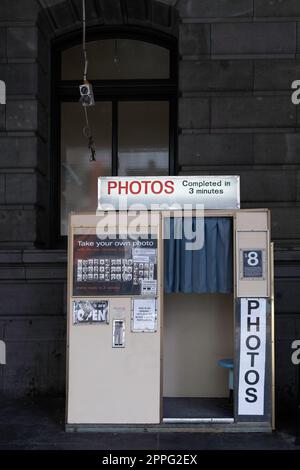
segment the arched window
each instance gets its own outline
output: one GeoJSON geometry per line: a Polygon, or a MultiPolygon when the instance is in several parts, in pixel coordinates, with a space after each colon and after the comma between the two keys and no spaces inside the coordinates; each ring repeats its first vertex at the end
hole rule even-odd
{"type": "Polygon", "coordinates": [[[89,35],[87,45],[89,63],[88,78],[92,83],[96,105],[88,108],[89,120],[96,146],[96,162],[89,162],[89,152],[83,130],[85,120],[83,107],[79,102],[79,86],[82,82],[83,68],[82,45],[74,38],[66,44],[58,41],[55,48],[54,65],[55,75],[53,85],[53,136],[56,153],[60,153],[60,163],[53,168],[55,187],[60,189],[56,195],[56,224],[59,234],[63,237],[67,232],[67,216],[70,211],[96,211],[97,199],[97,176],[120,175],[134,176],[175,174],[176,170],[177,108],[177,48],[175,39],[163,34],[153,36],[141,31],[134,33],[120,30],[107,31],[101,35],[89,35]]]}

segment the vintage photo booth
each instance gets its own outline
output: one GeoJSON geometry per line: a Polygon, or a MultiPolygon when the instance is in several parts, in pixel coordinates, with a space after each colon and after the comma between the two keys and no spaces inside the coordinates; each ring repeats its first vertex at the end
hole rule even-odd
{"type": "Polygon", "coordinates": [[[66,429],[70,431],[119,429],[130,427],[142,427],[148,430],[172,431],[183,429],[204,429],[270,431],[274,428],[274,325],[272,245],[270,241],[270,212],[265,209],[240,209],[238,200],[221,208],[193,209],[184,212],[164,209],[151,212],[143,209],[138,212],[100,210],[95,214],[71,214],[69,221],[67,371],[67,396],[66,429]],[[198,222],[204,234],[203,243],[198,249],[188,250],[184,226],[186,220],[195,233],[198,222]],[[139,231],[134,223],[138,215],[139,231]]]}

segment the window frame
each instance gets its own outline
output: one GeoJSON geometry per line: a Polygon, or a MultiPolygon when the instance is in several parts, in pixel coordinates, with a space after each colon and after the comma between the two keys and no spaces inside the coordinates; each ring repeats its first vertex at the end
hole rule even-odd
{"type": "MultiPolygon", "coordinates": [[[[177,149],[178,83],[178,52],[177,39],[165,33],[146,28],[120,26],[116,27],[92,27],[87,29],[87,42],[108,39],[128,39],[148,42],[168,49],[170,56],[170,75],[168,79],[140,79],[118,80],[92,80],[95,101],[108,101],[112,103],[112,176],[117,176],[118,164],[118,103],[122,101],[169,101],[169,174],[174,175],[178,174],[177,149]]],[[[75,102],[79,100],[79,86],[83,80],[61,80],[61,55],[63,51],[81,43],[82,37],[78,32],[68,34],[53,41],[51,61],[51,140],[50,163],[50,225],[51,229],[50,240],[51,247],[66,248],[67,237],[60,234],[61,207],[61,108],[62,102],[75,102]]]]}

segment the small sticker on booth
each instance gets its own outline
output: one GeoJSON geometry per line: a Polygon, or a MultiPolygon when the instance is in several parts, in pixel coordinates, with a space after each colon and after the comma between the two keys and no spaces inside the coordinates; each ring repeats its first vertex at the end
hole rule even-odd
{"type": "Polygon", "coordinates": [[[136,262],[148,263],[151,262],[156,263],[156,249],[148,248],[134,248],[132,251],[133,261],[136,262]]]}
{"type": "Polygon", "coordinates": [[[157,282],[156,280],[152,280],[142,279],[141,282],[141,295],[148,295],[155,296],[157,291],[157,282]]]}
{"type": "Polygon", "coordinates": [[[86,301],[88,300],[77,300],[73,302],[73,324],[98,324],[102,323],[109,324],[109,304],[108,300],[86,301]]]}

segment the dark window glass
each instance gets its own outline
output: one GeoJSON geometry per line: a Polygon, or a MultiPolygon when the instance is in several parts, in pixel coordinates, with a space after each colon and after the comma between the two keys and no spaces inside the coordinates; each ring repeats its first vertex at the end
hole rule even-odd
{"type": "Polygon", "coordinates": [[[112,121],[112,106],[110,102],[99,102],[93,107],[89,108],[89,119],[92,124],[92,129],[97,141],[97,158],[96,162],[89,162],[89,152],[86,138],[83,134],[84,120],[84,112],[82,106],[77,103],[62,103],[61,114],[62,118],[61,139],[61,235],[67,235],[67,220],[69,211],[91,211],[96,210],[97,204],[97,178],[100,176],[106,176],[111,174],[112,121]]]}
{"type": "Polygon", "coordinates": [[[130,176],[139,175],[167,175],[169,171],[169,102],[163,101],[142,101],[138,102],[119,102],[118,131],[118,175],[130,176]]]}

